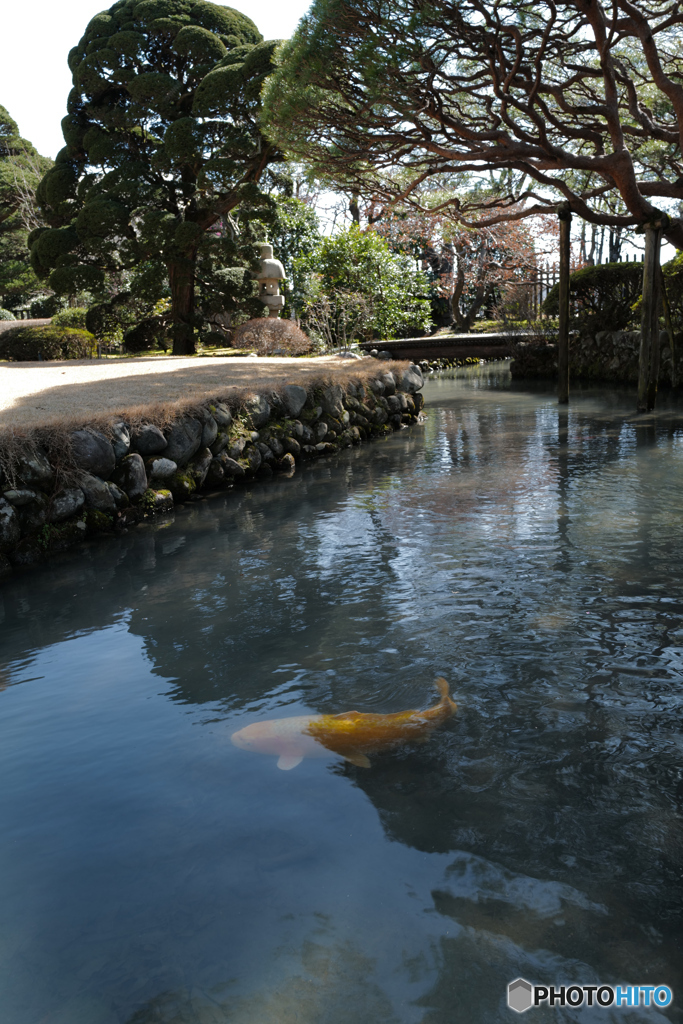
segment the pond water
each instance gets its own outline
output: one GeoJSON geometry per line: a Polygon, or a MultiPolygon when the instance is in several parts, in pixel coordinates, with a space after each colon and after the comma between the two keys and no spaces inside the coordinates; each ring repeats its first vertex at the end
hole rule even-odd
{"type": "Polygon", "coordinates": [[[532,1009],[533,1021],[678,1021],[683,1000],[682,929],[683,410],[665,403],[655,417],[635,417],[633,392],[575,391],[569,410],[559,411],[552,392],[512,384],[503,369],[485,367],[426,385],[426,424],[281,478],[186,507],[173,520],[86,545],[2,584],[0,672],[0,1017],[5,1024],[474,1024],[518,1019],[506,1006],[507,983],[520,975],[538,984],[668,984],[675,996],[669,1008],[532,1009]],[[274,758],[232,746],[231,733],[262,718],[349,710],[391,712],[434,704],[436,675],[447,677],[459,712],[427,742],[374,756],[366,769],[331,756],[279,772],[274,758]]]}

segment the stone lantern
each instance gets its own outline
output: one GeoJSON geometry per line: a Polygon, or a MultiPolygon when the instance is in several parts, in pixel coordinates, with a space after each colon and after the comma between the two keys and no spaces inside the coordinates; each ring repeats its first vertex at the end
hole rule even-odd
{"type": "Polygon", "coordinates": [[[261,269],[256,278],[259,284],[259,300],[269,307],[269,318],[278,318],[280,311],[285,305],[285,298],[279,292],[279,282],[285,278],[284,269],[280,261],[273,258],[273,247],[269,244],[262,244],[260,248],[261,254],[261,269]]]}

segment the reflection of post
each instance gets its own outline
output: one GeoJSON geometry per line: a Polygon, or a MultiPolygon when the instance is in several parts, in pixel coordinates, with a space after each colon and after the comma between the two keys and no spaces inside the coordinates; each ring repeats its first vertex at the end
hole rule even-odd
{"type": "Polygon", "coordinates": [[[639,359],[639,373],[637,406],[638,412],[651,411],[655,406],[659,369],[659,318],[660,274],[661,220],[645,225],[645,255],[643,267],[643,278],[641,316],[641,337],[639,359]]]}
{"type": "Polygon", "coordinates": [[[558,447],[557,452],[558,486],[557,503],[558,549],[558,560],[555,566],[565,572],[571,567],[570,558],[568,499],[569,485],[569,414],[567,410],[558,410],[558,447]]]}
{"type": "Polygon", "coordinates": [[[571,210],[566,204],[558,210],[560,238],[559,316],[558,347],[558,402],[563,405],[569,402],[569,353],[570,271],[570,250],[571,210]]]}

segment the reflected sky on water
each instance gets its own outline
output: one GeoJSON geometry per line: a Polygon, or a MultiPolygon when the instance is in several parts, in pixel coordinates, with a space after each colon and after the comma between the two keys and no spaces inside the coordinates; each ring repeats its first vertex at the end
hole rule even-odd
{"type": "MultiPolygon", "coordinates": [[[[425,425],[299,470],[292,480],[258,483],[180,510],[173,519],[79,548],[3,583],[0,607],[0,1002],[2,1024],[395,1024],[481,1024],[512,1019],[505,1003],[506,984],[519,975],[538,983],[670,984],[675,1001],[667,1010],[600,1009],[603,1021],[680,1021],[682,901],[683,410],[665,396],[656,417],[635,417],[631,391],[581,391],[562,412],[548,390],[511,385],[505,371],[486,367],[428,383],[425,425]],[[390,712],[433,704],[438,673],[448,678],[459,713],[427,743],[373,756],[370,770],[323,758],[282,773],[273,758],[232,747],[231,732],[261,718],[350,710],[390,712]]],[[[532,1010],[535,1021],[585,1021],[590,1010],[532,1010]]]]}

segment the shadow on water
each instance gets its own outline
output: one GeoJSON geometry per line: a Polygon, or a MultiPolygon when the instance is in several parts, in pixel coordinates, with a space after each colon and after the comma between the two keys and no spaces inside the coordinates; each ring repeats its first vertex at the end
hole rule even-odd
{"type": "MultiPolygon", "coordinates": [[[[680,994],[682,807],[681,747],[683,414],[673,404],[647,421],[631,415],[631,393],[585,391],[564,411],[543,388],[524,389],[485,369],[429,383],[426,426],[275,482],[189,506],[170,521],[84,548],[10,581],[4,589],[0,708],[7,710],[0,766],[13,781],[1,796],[9,843],[2,854],[7,925],[0,927],[0,985],[9,1024],[229,1024],[365,1021],[447,1024],[507,1020],[505,985],[519,975],[540,983],[670,984],[680,994]],[[429,743],[374,756],[369,771],[329,759],[279,773],[273,759],[234,749],[228,735],[251,720],[310,711],[394,711],[433,703],[435,674],[448,677],[460,711],[429,743]]],[[[600,1010],[606,1021],[681,1020],[676,1002],[666,1010],[600,1010]]],[[[580,1010],[535,1010],[538,1020],[584,1020],[580,1010]]]]}

